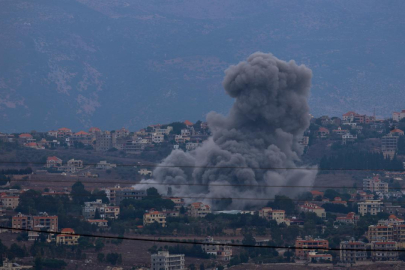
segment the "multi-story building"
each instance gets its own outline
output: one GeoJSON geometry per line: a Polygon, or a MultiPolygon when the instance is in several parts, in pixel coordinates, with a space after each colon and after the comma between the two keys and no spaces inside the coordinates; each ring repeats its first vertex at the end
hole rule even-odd
{"type": "Polygon", "coordinates": [[[389,189],[388,187],[388,183],[387,183],[383,181],[379,178],[379,175],[376,175],[375,177],[363,179],[363,190],[366,191],[376,192],[380,192],[384,194],[387,194],[389,189]]]}
{"type": "Polygon", "coordinates": [[[370,242],[373,241],[394,241],[394,226],[390,225],[371,225],[368,227],[367,238],[370,242]]]}
{"type": "Polygon", "coordinates": [[[326,218],[326,214],[325,209],[313,203],[305,202],[304,204],[299,206],[299,211],[302,212],[311,212],[315,213],[318,217],[325,218],[326,218]]]}
{"type": "Polygon", "coordinates": [[[160,224],[162,227],[166,227],[166,214],[158,211],[150,211],[152,212],[145,213],[143,216],[143,225],[146,226],[155,223],[155,222],[160,224]]]}
{"type": "Polygon", "coordinates": [[[75,231],[73,229],[69,228],[65,228],[61,230],[61,234],[56,235],[56,244],[59,245],[78,245],[78,240],[80,237],[79,235],[75,235],[75,231]]]}
{"type": "Polygon", "coordinates": [[[128,188],[124,188],[116,189],[115,192],[114,204],[119,206],[124,199],[143,200],[141,199],[147,196],[147,194],[146,190],[137,190],[132,187],[126,187],[128,188]]]}
{"type": "Polygon", "coordinates": [[[96,217],[96,213],[98,212],[100,216],[101,219],[117,219],[119,215],[120,211],[120,210],[119,206],[108,206],[107,204],[103,203],[101,199],[97,199],[96,201],[92,202],[85,202],[85,204],[82,212],[85,219],[93,219],[96,217]]]}
{"type": "MultiPolygon", "coordinates": [[[[55,232],[58,230],[58,217],[56,216],[50,216],[46,213],[41,213],[40,215],[36,216],[28,215],[24,215],[20,213],[16,214],[18,215],[12,217],[12,228],[14,229],[39,230],[45,230],[55,232]]],[[[17,230],[13,230],[13,232],[21,233],[20,232],[22,231],[17,230]]]]}
{"type": "Polygon", "coordinates": [[[152,142],[155,143],[160,143],[164,142],[164,134],[157,133],[153,133],[152,136],[152,142]]]}
{"type": "Polygon", "coordinates": [[[183,207],[185,206],[185,202],[183,198],[176,197],[172,197],[168,199],[172,200],[175,204],[175,205],[174,209],[178,211],[183,207]]]}
{"type": "Polygon", "coordinates": [[[190,205],[188,209],[188,215],[192,217],[200,217],[200,218],[204,217],[208,214],[211,213],[211,209],[209,205],[204,204],[201,202],[195,202],[190,205]]]}
{"type": "Polygon", "coordinates": [[[394,129],[390,131],[390,133],[385,136],[384,135],[381,139],[381,149],[384,155],[388,155],[391,157],[395,156],[394,155],[397,150],[397,148],[399,137],[404,135],[404,133],[402,130],[398,129],[394,129]]]}
{"type": "Polygon", "coordinates": [[[6,208],[16,209],[19,204],[19,196],[5,195],[1,195],[0,199],[3,207],[6,208]]]}
{"type": "Polygon", "coordinates": [[[203,251],[208,254],[217,256],[218,259],[226,261],[230,261],[230,260],[232,256],[232,248],[229,246],[225,245],[226,243],[219,241],[214,241],[214,237],[208,236],[205,240],[203,245],[202,246],[203,251]]]}
{"type": "Polygon", "coordinates": [[[60,129],[59,128],[57,132],[57,136],[58,138],[62,138],[71,137],[72,135],[72,131],[70,129],[66,128],[61,128],[60,129]]]}
{"type": "Polygon", "coordinates": [[[373,261],[394,261],[398,259],[398,251],[397,243],[393,241],[385,240],[387,241],[380,241],[372,242],[371,245],[371,257],[373,261]]]}
{"type": "Polygon", "coordinates": [[[376,214],[382,211],[383,202],[382,202],[379,200],[367,200],[364,202],[359,202],[358,205],[358,213],[362,216],[366,215],[368,213],[372,215],[378,215],[376,214]]]}
{"type": "Polygon", "coordinates": [[[309,252],[314,252],[319,250],[322,251],[328,249],[329,245],[329,244],[328,240],[320,239],[314,239],[310,237],[305,237],[307,238],[303,239],[299,237],[295,242],[295,246],[296,248],[295,252],[295,256],[300,259],[307,259],[307,256],[309,252]]]}
{"type": "Polygon", "coordinates": [[[275,220],[277,223],[278,224],[284,223],[288,225],[289,225],[289,223],[285,218],[285,211],[283,210],[279,210],[273,209],[270,207],[265,207],[260,210],[259,211],[259,216],[268,220],[275,220]]]}
{"type": "Polygon", "coordinates": [[[83,161],[81,160],[70,159],[67,163],[67,167],[74,168],[75,170],[82,169],[83,167],[83,161]]]}
{"type": "Polygon", "coordinates": [[[50,216],[46,213],[42,213],[41,215],[35,216],[32,217],[32,225],[34,229],[37,228],[39,228],[54,232],[58,231],[58,216],[50,216]]]}
{"type": "Polygon", "coordinates": [[[84,131],[80,131],[78,132],[73,134],[71,138],[72,142],[79,142],[85,144],[83,145],[88,145],[92,144],[92,143],[94,136],[91,134],[84,131]]]}
{"type": "Polygon", "coordinates": [[[96,141],[95,150],[98,151],[107,151],[112,148],[112,137],[110,132],[108,131],[103,131],[105,132],[96,133],[96,141]]]}
{"type": "Polygon", "coordinates": [[[185,263],[184,254],[174,254],[170,255],[168,251],[160,251],[156,254],[151,255],[151,270],[185,270],[185,263]]]}
{"type": "Polygon", "coordinates": [[[340,244],[340,261],[341,261],[345,263],[355,263],[358,261],[364,261],[367,259],[367,255],[366,246],[364,242],[351,240],[349,241],[342,241],[340,244]]]}

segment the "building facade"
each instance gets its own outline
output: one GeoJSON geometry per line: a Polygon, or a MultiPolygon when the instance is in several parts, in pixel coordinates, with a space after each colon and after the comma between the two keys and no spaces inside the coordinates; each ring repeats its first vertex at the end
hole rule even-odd
{"type": "Polygon", "coordinates": [[[168,251],[160,251],[156,254],[151,255],[151,270],[185,270],[185,258],[184,254],[171,254],[170,255],[168,251]]]}

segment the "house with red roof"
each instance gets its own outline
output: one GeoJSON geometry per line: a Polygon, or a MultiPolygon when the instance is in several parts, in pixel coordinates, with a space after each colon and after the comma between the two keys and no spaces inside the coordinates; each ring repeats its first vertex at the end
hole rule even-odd
{"type": "Polygon", "coordinates": [[[340,223],[351,224],[356,224],[357,222],[360,218],[360,216],[355,214],[354,212],[349,212],[346,216],[338,217],[337,216],[336,221],[340,223]]]}
{"type": "Polygon", "coordinates": [[[392,130],[391,129],[390,134],[393,136],[402,136],[404,135],[404,131],[403,131],[400,129],[396,128],[392,130]]]}
{"type": "Polygon", "coordinates": [[[324,127],[320,127],[318,131],[317,132],[318,137],[322,138],[326,138],[328,137],[330,133],[328,129],[324,127]]]}
{"type": "Polygon", "coordinates": [[[324,192],[319,191],[315,190],[313,190],[309,192],[312,194],[313,199],[317,197],[321,197],[321,199],[324,195],[324,192]]]}
{"type": "Polygon", "coordinates": [[[62,166],[62,160],[55,156],[52,156],[47,158],[46,167],[49,168],[59,167],[62,166]]]}
{"type": "Polygon", "coordinates": [[[18,141],[20,144],[24,144],[32,142],[35,142],[35,140],[32,135],[27,133],[23,133],[18,136],[18,141]]]}
{"type": "Polygon", "coordinates": [[[63,127],[63,128],[58,129],[57,132],[57,137],[60,138],[64,138],[72,136],[72,131],[70,129],[66,128],[63,127]]]}
{"type": "Polygon", "coordinates": [[[188,120],[185,120],[184,123],[185,125],[189,127],[189,126],[193,126],[193,123],[188,120]]]}
{"type": "Polygon", "coordinates": [[[101,129],[96,127],[91,127],[88,132],[91,134],[96,134],[101,133],[101,129]]]}
{"type": "Polygon", "coordinates": [[[211,209],[210,206],[205,204],[201,202],[196,202],[194,203],[193,203],[189,206],[188,211],[189,216],[194,217],[204,217],[208,214],[211,213],[211,209]]]}
{"type": "Polygon", "coordinates": [[[56,244],[59,245],[78,245],[78,240],[80,237],[79,235],[75,235],[75,231],[73,229],[69,228],[65,228],[61,230],[61,234],[56,235],[56,244]]]}

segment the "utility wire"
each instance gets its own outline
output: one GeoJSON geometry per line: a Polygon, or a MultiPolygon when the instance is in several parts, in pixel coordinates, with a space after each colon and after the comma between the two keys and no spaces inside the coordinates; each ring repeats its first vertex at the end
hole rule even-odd
{"type": "MultiPolygon", "coordinates": [[[[391,250],[393,249],[353,249],[343,248],[345,249],[337,248],[311,247],[280,246],[259,246],[243,244],[225,243],[210,243],[191,241],[191,242],[179,240],[159,239],[143,238],[139,238],[119,236],[96,235],[92,234],[87,234],[69,233],[68,235],[83,237],[88,237],[109,239],[128,240],[136,241],[155,242],[163,243],[182,244],[204,245],[217,246],[246,247],[251,248],[278,248],[298,250],[315,250],[338,251],[342,250],[355,251],[388,251],[401,252],[405,251],[405,249],[391,250]]],[[[34,232],[50,234],[62,235],[66,235],[68,234],[57,231],[57,232],[44,231],[29,229],[0,226],[0,229],[4,229],[11,230],[27,232],[34,232]]]]}
{"type": "MultiPolygon", "coordinates": [[[[313,167],[260,167],[238,166],[209,166],[187,165],[171,165],[149,164],[116,164],[117,167],[143,167],[166,168],[190,168],[213,169],[241,169],[264,170],[302,170],[325,171],[375,171],[398,172],[405,172],[405,169],[398,170],[388,169],[345,169],[341,168],[335,169],[328,169],[313,167]]],[[[4,161],[0,161],[0,164],[21,164],[42,165],[46,165],[46,163],[40,162],[22,162],[4,161]]],[[[96,166],[98,163],[86,163],[88,164],[83,164],[83,166],[96,166]]]]}
{"type": "MultiPolygon", "coordinates": [[[[42,182],[47,183],[51,182],[54,183],[79,182],[89,184],[114,184],[145,185],[149,185],[180,186],[198,186],[221,187],[246,187],[269,188],[274,188],[278,187],[287,188],[304,188],[335,189],[355,189],[362,190],[364,187],[334,186],[319,186],[315,185],[311,186],[301,185],[259,185],[237,184],[211,184],[189,183],[142,183],[138,181],[109,181],[83,181],[79,178],[75,179],[57,180],[47,180],[33,179],[29,180],[17,179],[11,179],[10,182],[18,182],[29,183],[42,182]]],[[[401,190],[405,189],[405,187],[388,187],[388,189],[397,190],[401,190]]]]}

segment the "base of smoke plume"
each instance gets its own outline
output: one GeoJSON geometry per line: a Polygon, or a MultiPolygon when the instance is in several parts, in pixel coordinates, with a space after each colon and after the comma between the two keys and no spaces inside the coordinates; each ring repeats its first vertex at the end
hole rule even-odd
{"type": "MultiPolygon", "coordinates": [[[[276,195],[284,195],[293,199],[304,192],[310,191],[317,173],[316,167],[309,167],[315,170],[308,170],[308,166],[299,171],[299,167],[295,170],[297,178],[291,179],[288,184],[272,181],[265,184],[271,186],[281,185],[277,187],[264,188],[261,183],[259,188],[249,187],[252,190],[246,191],[247,187],[236,187],[228,186],[230,183],[216,182],[211,182],[207,187],[208,193],[191,193],[188,186],[181,185],[160,185],[160,182],[154,179],[142,179],[140,184],[133,186],[138,190],[145,190],[152,187],[157,189],[160,194],[166,197],[170,186],[172,193],[171,197],[183,197],[186,204],[197,202],[202,202],[211,206],[213,210],[251,210],[266,206],[268,202],[272,201],[276,195]],[[288,186],[304,186],[306,187],[292,188],[288,186]],[[226,193],[222,192],[223,189],[229,190],[226,193]],[[226,185],[226,187],[218,187],[218,185],[226,185]]],[[[290,174],[286,169],[285,175],[290,174]]],[[[197,184],[191,182],[187,184],[197,184]]]]}

